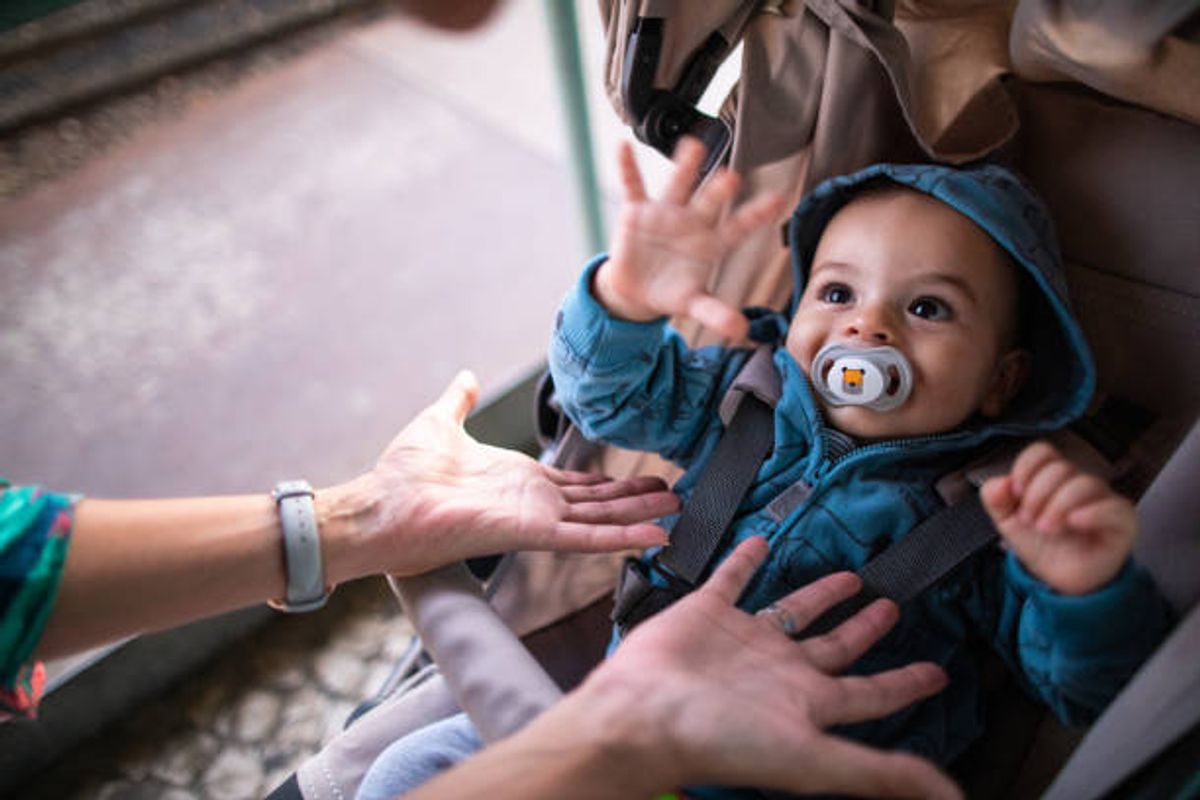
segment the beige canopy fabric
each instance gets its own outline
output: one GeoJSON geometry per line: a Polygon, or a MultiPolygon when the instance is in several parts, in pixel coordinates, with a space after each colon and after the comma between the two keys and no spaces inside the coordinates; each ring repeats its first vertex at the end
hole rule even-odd
{"type": "Polygon", "coordinates": [[[1027,82],[1077,82],[1112,97],[1198,125],[1200,121],[1200,16],[1195,2],[1094,3],[1077,0],[1021,0],[1012,21],[1010,51],[1015,74],[1027,82]]]}

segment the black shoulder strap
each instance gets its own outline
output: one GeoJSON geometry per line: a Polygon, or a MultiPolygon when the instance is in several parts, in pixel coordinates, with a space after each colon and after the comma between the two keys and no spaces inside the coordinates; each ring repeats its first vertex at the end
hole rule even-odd
{"type": "MultiPolygon", "coordinates": [[[[664,587],[653,581],[645,564],[634,558],[626,561],[616,592],[613,619],[624,633],[697,587],[725,538],[729,524],[773,443],[773,409],[752,394],[745,395],[672,532],[671,542],[654,560],[671,585],[664,587]]],[[[828,631],[879,597],[887,597],[900,604],[911,600],[996,539],[997,534],[976,493],[932,515],[871,560],[859,571],[864,585],[860,593],[829,610],[804,632],[809,636],[828,631]]]]}
{"type": "Polygon", "coordinates": [[[886,597],[901,605],[916,597],[969,558],[997,539],[997,533],[976,492],[960,502],[949,506],[930,516],[865,564],[859,573],[864,586],[859,593],[829,610],[806,629],[804,635],[816,635],[829,631],[877,598],[886,597]]]}
{"type": "Polygon", "coordinates": [[[627,559],[616,589],[612,619],[624,633],[696,587],[723,541],[736,510],[773,445],[773,409],[755,395],[746,392],[708,462],[671,535],[671,542],[654,559],[672,584],[669,588],[656,585],[642,562],[635,558],[627,559]]]}
{"type": "Polygon", "coordinates": [[[670,544],[658,554],[657,562],[675,577],[694,587],[701,579],[721,544],[738,507],[772,448],[774,434],[773,409],[752,394],[744,394],[730,424],[722,436],[690,499],[672,532],[670,544]]]}

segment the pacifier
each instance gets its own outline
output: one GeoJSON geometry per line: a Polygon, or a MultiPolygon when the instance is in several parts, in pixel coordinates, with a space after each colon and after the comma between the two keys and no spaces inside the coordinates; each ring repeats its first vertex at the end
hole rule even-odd
{"type": "Polygon", "coordinates": [[[831,344],[822,349],[813,360],[810,376],[811,381],[822,398],[832,406],[859,405],[883,412],[893,410],[905,402],[912,390],[912,369],[902,353],[892,346],[858,348],[842,344],[831,344]]]}

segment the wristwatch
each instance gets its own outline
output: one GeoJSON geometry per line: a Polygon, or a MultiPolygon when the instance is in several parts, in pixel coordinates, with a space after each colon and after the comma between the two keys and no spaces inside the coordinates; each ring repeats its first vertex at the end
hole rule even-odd
{"type": "Polygon", "coordinates": [[[292,613],[306,612],[318,609],[325,605],[330,591],[324,580],[319,533],[313,501],[314,492],[308,481],[293,480],[278,482],[271,494],[278,510],[282,532],[286,577],[286,593],[284,598],[269,601],[269,605],[281,611],[292,613]]]}

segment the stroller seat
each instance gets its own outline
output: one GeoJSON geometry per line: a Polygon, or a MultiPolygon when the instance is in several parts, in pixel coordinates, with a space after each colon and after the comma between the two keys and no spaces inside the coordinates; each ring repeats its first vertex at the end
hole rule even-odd
{"type": "MultiPolygon", "coordinates": [[[[1142,3],[1136,11],[1092,8],[1094,4],[1027,0],[1014,3],[756,2],[725,0],[694,6],[658,0],[600,0],[608,38],[607,91],[617,111],[643,141],[667,153],[684,132],[700,136],[743,177],[746,194],[774,188],[794,203],[822,179],[880,161],[966,162],[985,157],[1012,164],[1039,190],[1055,220],[1075,308],[1096,356],[1101,381],[1096,410],[1105,412],[1124,440],[1119,488],[1139,502],[1143,530],[1136,554],[1186,621],[1169,647],[1191,653],[1181,680],[1200,681],[1200,625],[1195,622],[1200,591],[1200,515],[1194,490],[1200,477],[1200,335],[1200,235],[1200,18],[1193,4],[1142,3]],[[742,77],[716,117],[698,113],[694,105],[720,61],[742,44],[742,77]]],[[[608,631],[605,594],[615,580],[619,558],[528,553],[510,556],[489,586],[493,607],[477,583],[455,568],[397,586],[397,593],[443,673],[372,711],[305,765],[275,796],[317,798],[351,795],[371,757],[392,740],[458,707],[465,708],[489,741],[514,730],[572,685],[600,655],[608,631]],[[510,631],[536,645],[553,676],[541,672],[510,631]]],[[[780,307],[790,291],[787,252],[773,230],[749,241],[718,266],[713,291],[732,302],[780,307]]],[[[1078,754],[1085,767],[1068,766],[1054,797],[1101,797],[1157,755],[1112,746],[1123,726],[1104,716],[1078,754]]],[[[1062,751],[1030,767],[1026,742],[1009,741],[1017,762],[995,765],[985,782],[996,796],[1031,796],[1042,792],[1061,764],[1062,751]]],[[[602,467],[613,474],[662,470],[644,457],[607,451],[602,467]]],[[[696,344],[712,338],[686,322],[679,327],[696,344]]],[[[1176,727],[1185,734],[1200,727],[1199,710],[1176,727]]],[[[1122,694],[1109,711],[1122,714],[1130,703],[1122,694]]],[[[574,448],[562,444],[554,453],[570,459],[574,448]]]]}

